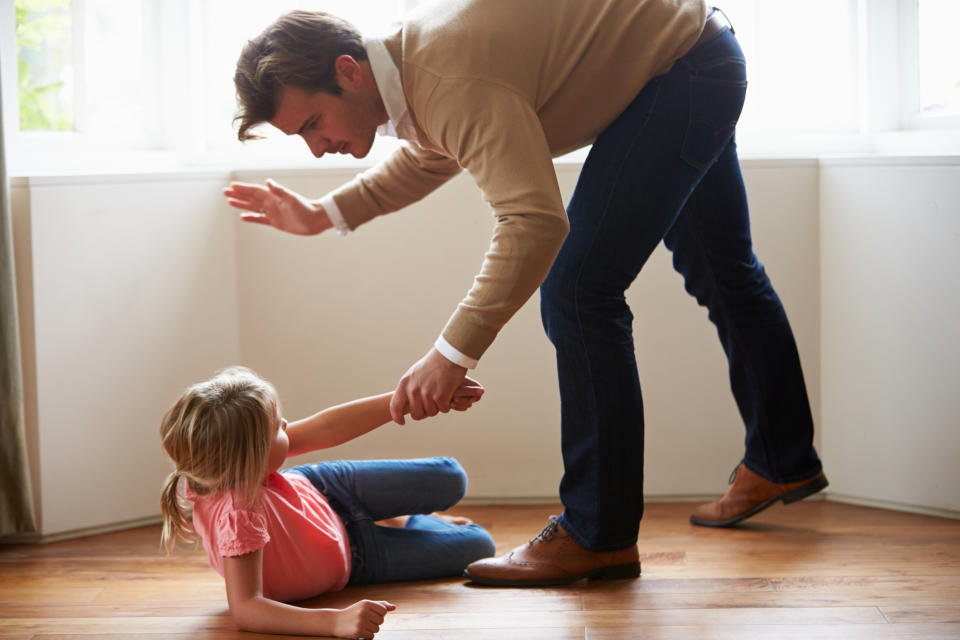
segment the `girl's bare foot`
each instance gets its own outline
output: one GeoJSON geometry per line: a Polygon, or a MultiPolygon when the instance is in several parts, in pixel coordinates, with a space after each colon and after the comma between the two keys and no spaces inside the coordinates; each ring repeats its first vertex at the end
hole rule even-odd
{"type": "MultiPolygon", "coordinates": [[[[447,515],[439,512],[433,512],[431,515],[439,519],[458,525],[462,525],[473,524],[472,519],[462,516],[447,515]]],[[[403,515],[379,521],[377,523],[378,525],[399,528],[403,528],[409,519],[410,515],[403,515]]]]}
{"type": "Polygon", "coordinates": [[[462,525],[473,524],[473,520],[467,517],[463,516],[458,516],[442,514],[438,512],[431,513],[431,515],[445,521],[449,522],[453,524],[462,525]]]}
{"type": "Polygon", "coordinates": [[[410,516],[408,515],[403,515],[379,521],[377,521],[377,524],[383,526],[399,528],[404,528],[410,516]]]}

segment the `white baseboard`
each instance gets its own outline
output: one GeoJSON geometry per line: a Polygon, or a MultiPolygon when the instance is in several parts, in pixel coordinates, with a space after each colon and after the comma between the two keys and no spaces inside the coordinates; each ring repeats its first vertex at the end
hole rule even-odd
{"type": "Polygon", "coordinates": [[[915,505],[890,501],[865,498],[832,492],[828,492],[825,497],[828,501],[875,508],[920,514],[925,515],[960,520],[960,511],[915,505]]]}
{"type": "MultiPolygon", "coordinates": [[[[109,533],[158,524],[162,521],[160,515],[147,517],[104,525],[77,529],[51,534],[30,533],[14,534],[0,538],[0,544],[43,544],[109,533]]],[[[159,550],[160,541],[159,537],[157,542],[159,550]]]]}

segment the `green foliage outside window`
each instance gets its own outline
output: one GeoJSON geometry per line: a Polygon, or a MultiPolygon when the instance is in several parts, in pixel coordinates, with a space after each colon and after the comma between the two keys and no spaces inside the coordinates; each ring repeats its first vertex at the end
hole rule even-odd
{"type": "Polygon", "coordinates": [[[62,78],[63,71],[69,68],[71,45],[71,0],[15,0],[18,73],[20,129],[24,131],[58,131],[71,130],[74,125],[71,101],[63,97],[64,82],[62,78]]]}

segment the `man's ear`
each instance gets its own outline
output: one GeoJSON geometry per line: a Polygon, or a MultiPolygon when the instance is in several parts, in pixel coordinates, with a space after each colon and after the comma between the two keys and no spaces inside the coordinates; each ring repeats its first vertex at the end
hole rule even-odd
{"type": "Polygon", "coordinates": [[[363,76],[361,67],[358,61],[349,55],[343,54],[336,58],[334,65],[337,75],[338,82],[341,88],[351,88],[356,89],[360,87],[363,81],[363,76]]]}

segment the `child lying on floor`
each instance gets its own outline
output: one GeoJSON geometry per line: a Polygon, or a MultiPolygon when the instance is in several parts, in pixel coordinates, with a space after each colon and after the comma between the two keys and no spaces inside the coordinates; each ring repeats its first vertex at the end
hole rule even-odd
{"type": "MultiPolygon", "coordinates": [[[[390,421],[390,392],[329,408],[307,418],[289,424],[281,416],[277,394],[272,385],[248,369],[235,366],[189,388],[166,414],[161,423],[162,446],[177,468],[168,477],[162,494],[163,546],[171,552],[178,540],[202,540],[211,564],[225,579],[229,608],[240,629],[271,633],[372,638],[394,604],[362,600],[344,609],[312,609],[286,604],[356,584],[415,580],[460,575],[468,563],[494,554],[494,544],[486,530],[468,520],[432,514],[452,507],[465,493],[467,478],[460,464],[452,458],[321,462],[277,472],[287,457],[342,444],[390,421]],[[192,504],[192,520],[177,488],[185,481],[184,497],[192,504]]],[[[463,412],[484,393],[480,384],[468,378],[456,393],[451,406],[463,412]]]]}

